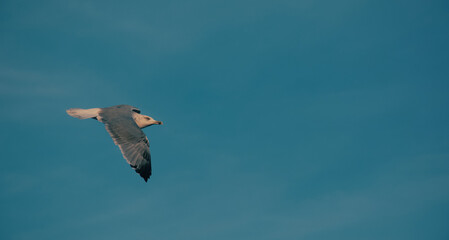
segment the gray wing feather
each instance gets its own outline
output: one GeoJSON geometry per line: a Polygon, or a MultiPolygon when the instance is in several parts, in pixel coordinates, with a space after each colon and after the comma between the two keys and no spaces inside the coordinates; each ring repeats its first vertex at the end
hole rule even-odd
{"type": "Polygon", "coordinates": [[[115,109],[109,112],[107,108],[100,112],[101,119],[105,125],[106,129],[114,141],[115,144],[119,146],[123,156],[134,170],[146,181],[147,181],[151,174],[151,158],[148,139],[132,118],[131,112],[115,109]]]}

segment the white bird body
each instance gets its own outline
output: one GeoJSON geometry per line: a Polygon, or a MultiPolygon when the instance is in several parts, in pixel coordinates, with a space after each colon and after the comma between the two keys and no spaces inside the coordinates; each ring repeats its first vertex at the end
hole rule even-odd
{"type": "Polygon", "coordinates": [[[119,105],[105,108],[96,108],[86,109],[74,108],[66,110],[67,114],[75,118],[84,119],[92,118],[104,123],[107,130],[114,141],[115,144],[118,145],[124,157],[133,169],[143,177],[146,182],[151,174],[151,157],[149,149],[149,141],[141,129],[156,124],[161,126],[163,122],[157,121],[150,117],[142,114],[140,114],[140,110],[129,105],[119,105]]]}

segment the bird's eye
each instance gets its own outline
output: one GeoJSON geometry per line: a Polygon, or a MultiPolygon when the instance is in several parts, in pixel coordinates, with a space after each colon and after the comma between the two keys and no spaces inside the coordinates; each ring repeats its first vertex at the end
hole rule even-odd
{"type": "Polygon", "coordinates": [[[146,120],[150,120],[150,118],[148,117],[146,117],[146,120]]]}

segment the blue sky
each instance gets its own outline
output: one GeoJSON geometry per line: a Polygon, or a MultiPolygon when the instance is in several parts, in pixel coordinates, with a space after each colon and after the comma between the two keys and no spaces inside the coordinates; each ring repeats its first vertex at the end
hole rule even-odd
{"type": "Polygon", "coordinates": [[[6,1],[0,2],[0,108],[1,112],[0,239],[320,239],[449,239],[449,94],[449,18],[447,1],[357,1],[353,0],[333,1],[270,1],[139,1],[123,3],[116,1],[6,1]],[[112,106],[119,104],[132,104],[164,124],[143,129],[150,141],[153,167],[153,177],[146,183],[128,166],[101,123],[91,120],[77,120],[66,115],[65,109],[75,107],[87,108],[112,106]]]}

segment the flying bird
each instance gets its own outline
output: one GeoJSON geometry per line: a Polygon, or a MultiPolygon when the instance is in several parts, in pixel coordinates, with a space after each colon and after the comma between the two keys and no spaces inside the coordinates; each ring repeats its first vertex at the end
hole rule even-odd
{"type": "Polygon", "coordinates": [[[106,129],[112,138],[115,144],[119,146],[123,156],[133,169],[147,182],[151,174],[151,158],[148,139],[141,129],[155,124],[162,125],[162,121],[157,121],[150,117],[142,114],[138,108],[128,105],[119,105],[111,107],[86,109],[74,108],[66,110],[67,114],[75,118],[84,119],[92,118],[104,123],[106,129]]]}

